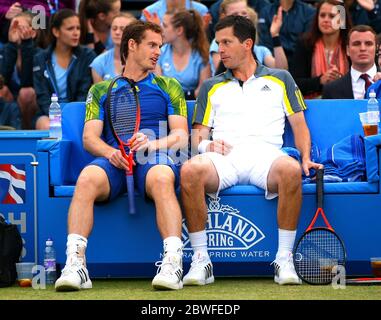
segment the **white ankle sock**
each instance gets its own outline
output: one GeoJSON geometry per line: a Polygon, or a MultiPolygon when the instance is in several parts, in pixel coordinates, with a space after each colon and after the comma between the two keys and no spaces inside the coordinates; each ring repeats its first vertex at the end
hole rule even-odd
{"type": "Polygon", "coordinates": [[[296,234],[296,230],[290,230],[278,229],[279,244],[278,247],[277,257],[284,254],[292,252],[295,240],[296,234]]]}
{"type": "Polygon", "coordinates": [[[206,230],[202,230],[197,232],[189,233],[189,237],[193,251],[194,251],[194,257],[202,257],[202,256],[206,257],[210,259],[208,254],[207,247],[207,235],[206,230]]]}
{"type": "Polygon", "coordinates": [[[175,236],[171,236],[166,238],[163,240],[164,253],[168,253],[167,252],[171,253],[175,253],[181,256],[182,256],[182,252],[183,244],[180,238],[175,236]]]}
{"type": "Polygon", "coordinates": [[[66,250],[67,257],[66,264],[71,264],[75,259],[79,259],[85,266],[85,251],[87,247],[87,244],[88,240],[84,237],[80,235],[76,234],[69,234],[67,238],[67,252],[66,250]]]}

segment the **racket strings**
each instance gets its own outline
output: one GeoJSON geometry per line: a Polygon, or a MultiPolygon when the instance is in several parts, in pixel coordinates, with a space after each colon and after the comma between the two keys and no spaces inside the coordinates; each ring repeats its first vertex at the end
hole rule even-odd
{"type": "Polygon", "coordinates": [[[337,265],[344,265],[345,261],[345,253],[344,248],[339,238],[333,233],[324,229],[314,229],[303,237],[299,243],[295,251],[295,266],[297,271],[301,278],[310,283],[317,284],[326,284],[330,283],[335,275],[332,272],[333,267],[337,265]]]}
{"type": "Polygon", "coordinates": [[[134,134],[136,124],[137,112],[137,101],[135,95],[133,91],[129,85],[124,85],[113,90],[110,97],[110,114],[113,125],[115,132],[122,141],[125,142],[134,134]]]}

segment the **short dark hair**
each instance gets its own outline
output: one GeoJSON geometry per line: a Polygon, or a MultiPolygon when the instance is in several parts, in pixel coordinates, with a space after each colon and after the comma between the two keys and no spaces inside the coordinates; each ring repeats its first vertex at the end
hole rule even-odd
{"type": "Polygon", "coordinates": [[[234,36],[238,38],[241,43],[250,38],[253,42],[254,47],[256,36],[256,29],[252,21],[246,17],[234,15],[230,15],[220,20],[217,24],[215,30],[216,32],[226,28],[233,27],[233,32],[234,36]]]}
{"type": "Polygon", "coordinates": [[[373,28],[367,25],[356,25],[349,30],[348,35],[347,41],[347,45],[349,45],[351,34],[356,31],[359,32],[370,32],[374,34],[375,39],[375,43],[376,43],[376,39],[377,35],[373,28]]]}
{"type": "Polygon", "coordinates": [[[146,30],[152,31],[161,35],[162,34],[162,30],[160,26],[154,23],[150,22],[146,22],[138,20],[126,26],[124,29],[121,42],[120,51],[121,61],[122,65],[125,65],[126,60],[128,56],[128,41],[132,38],[136,43],[140,44],[144,38],[146,30]]]}

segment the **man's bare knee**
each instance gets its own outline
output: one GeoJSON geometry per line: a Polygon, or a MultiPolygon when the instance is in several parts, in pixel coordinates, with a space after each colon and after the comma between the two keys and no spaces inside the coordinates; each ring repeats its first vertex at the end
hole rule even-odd
{"type": "Polygon", "coordinates": [[[104,198],[108,196],[109,190],[108,180],[105,172],[101,168],[93,167],[87,167],[84,171],[83,170],[77,180],[75,193],[78,195],[88,197],[95,200],[95,199],[104,198]]]}
{"type": "Polygon", "coordinates": [[[279,168],[279,185],[285,185],[289,188],[296,188],[300,186],[301,184],[301,180],[302,170],[300,165],[296,160],[292,159],[286,159],[279,168]]]}
{"type": "Polygon", "coordinates": [[[280,187],[285,186],[288,188],[293,188],[298,187],[301,183],[301,175],[302,173],[300,164],[294,159],[290,157],[281,157],[274,162],[270,170],[268,178],[268,187],[269,191],[274,192],[278,192],[280,187]]]}
{"type": "Polygon", "coordinates": [[[181,177],[181,185],[186,187],[186,185],[203,182],[206,174],[207,174],[208,166],[205,164],[201,162],[197,161],[188,161],[186,162],[185,162],[181,169],[180,175],[181,177]]]}
{"type": "Polygon", "coordinates": [[[149,196],[153,197],[157,194],[165,193],[174,191],[174,187],[175,177],[173,172],[171,168],[166,166],[155,166],[149,170],[146,179],[146,190],[149,196]]]}
{"type": "Polygon", "coordinates": [[[169,172],[156,172],[155,175],[152,176],[150,180],[150,184],[156,187],[163,187],[172,186],[174,182],[174,175],[169,172]]]}

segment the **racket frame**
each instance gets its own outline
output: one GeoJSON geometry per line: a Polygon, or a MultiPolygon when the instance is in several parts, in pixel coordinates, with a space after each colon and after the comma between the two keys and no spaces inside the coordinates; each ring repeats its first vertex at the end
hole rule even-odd
{"type": "Polygon", "coordinates": [[[321,230],[327,231],[331,233],[336,237],[340,244],[344,253],[343,262],[338,264],[344,266],[345,266],[346,258],[346,250],[344,244],[342,240],[335,231],[329,222],[325,214],[323,207],[324,180],[324,169],[317,169],[316,176],[316,189],[317,205],[317,209],[314,216],[309,225],[305,231],[299,239],[295,247],[293,256],[293,260],[296,272],[301,279],[305,282],[314,285],[321,285],[328,284],[332,281],[322,282],[313,282],[306,278],[302,275],[297,267],[299,263],[297,250],[299,245],[308,234],[314,232],[321,230]],[[323,218],[326,227],[314,227],[314,226],[319,215],[323,218]]]}
{"type": "Polygon", "coordinates": [[[114,138],[118,144],[118,147],[121,152],[123,157],[127,160],[129,168],[126,172],[126,181],[128,194],[129,204],[129,211],[131,215],[136,213],[135,207],[134,194],[133,167],[135,164],[133,159],[134,153],[131,149],[127,155],[125,147],[130,148],[130,143],[122,141],[117,134],[114,128],[110,110],[111,108],[111,95],[114,85],[118,83],[118,81],[122,80],[127,82],[130,86],[134,96],[136,103],[136,119],[135,123],[134,134],[138,132],[140,125],[140,103],[138,97],[136,88],[134,82],[126,77],[122,76],[118,76],[113,79],[109,85],[107,92],[106,103],[106,116],[112,132],[114,138]]]}

